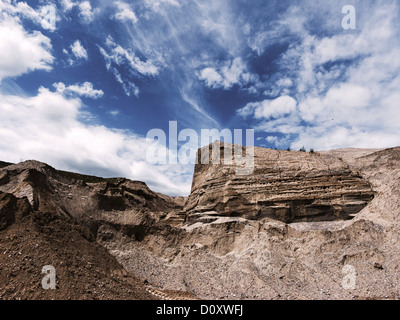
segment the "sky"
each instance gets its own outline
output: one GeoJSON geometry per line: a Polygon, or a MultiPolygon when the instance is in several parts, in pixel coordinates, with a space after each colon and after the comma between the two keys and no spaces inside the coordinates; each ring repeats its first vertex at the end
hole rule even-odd
{"type": "MultiPolygon", "coordinates": [[[[149,161],[147,152],[154,143],[147,135],[151,130],[162,129],[168,137],[170,121],[178,122],[178,132],[189,128],[199,135],[203,129],[255,130],[255,145],[260,147],[297,150],[301,148],[323,150],[352,147],[363,148],[380,148],[400,146],[400,5],[399,1],[339,0],[267,0],[137,0],[133,1],[73,0],[34,0],[30,1],[0,0],[0,160],[14,162],[33,159],[47,163],[59,169],[106,177],[123,177],[146,182],[153,190],[175,196],[190,194],[194,164],[174,163],[161,164],[149,161]],[[347,16],[341,9],[348,4],[355,8],[355,29],[344,29],[342,22],[347,16]]],[[[200,144],[192,142],[190,155],[194,155],[200,144]]],[[[167,140],[166,152],[170,153],[170,146],[167,140]]]]}

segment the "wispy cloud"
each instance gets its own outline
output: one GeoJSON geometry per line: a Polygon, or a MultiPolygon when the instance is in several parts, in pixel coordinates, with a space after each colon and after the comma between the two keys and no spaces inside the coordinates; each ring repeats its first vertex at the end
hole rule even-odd
{"type": "Polygon", "coordinates": [[[158,56],[158,57],[147,58],[146,60],[141,59],[129,48],[127,49],[116,43],[113,38],[109,36],[106,43],[108,51],[102,48],[101,52],[104,57],[106,61],[107,65],[114,65],[121,66],[125,65],[129,67],[132,73],[134,73],[145,76],[155,76],[159,73],[162,68],[164,63],[162,58],[158,56]]]}
{"type": "Polygon", "coordinates": [[[94,89],[93,84],[89,82],[85,82],[82,84],[76,84],[68,86],[61,82],[60,82],[52,84],[55,89],[56,87],[57,92],[62,94],[75,96],[79,96],[94,99],[98,99],[104,96],[104,94],[103,90],[98,90],[94,89]]]}
{"type": "Polygon", "coordinates": [[[143,59],[139,58],[131,48],[127,49],[116,43],[110,35],[105,43],[106,49],[100,46],[99,45],[99,50],[105,61],[107,70],[108,70],[114,75],[116,80],[122,85],[127,96],[133,94],[138,98],[140,91],[139,87],[134,83],[135,79],[142,77],[156,77],[165,66],[165,61],[158,55],[153,55],[150,57],[143,59]]]}

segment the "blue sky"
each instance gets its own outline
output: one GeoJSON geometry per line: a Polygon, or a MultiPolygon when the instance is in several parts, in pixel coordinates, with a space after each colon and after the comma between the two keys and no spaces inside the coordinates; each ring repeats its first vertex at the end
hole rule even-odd
{"type": "Polygon", "coordinates": [[[31,1],[0,0],[0,160],[16,162],[29,159],[44,161],[58,168],[109,177],[122,176],[146,182],[152,189],[172,195],[187,195],[190,191],[193,165],[153,165],[146,160],[146,151],[149,145],[146,135],[150,130],[158,128],[168,132],[169,121],[177,121],[179,130],[190,128],[199,133],[203,129],[255,129],[256,146],[282,149],[307,147],[322,150],[349,147],[390,147],[400,145],[400,11],[398,1],[326,1],[162,0],[110,1],[95,0],[31,1]],[[355,30],[343,30],[342,24],[344,5],[353,5],[356,10],[357,25],[355,30]],[[55,24],[50,22],[48,12],[55,12],[55,24]]]}

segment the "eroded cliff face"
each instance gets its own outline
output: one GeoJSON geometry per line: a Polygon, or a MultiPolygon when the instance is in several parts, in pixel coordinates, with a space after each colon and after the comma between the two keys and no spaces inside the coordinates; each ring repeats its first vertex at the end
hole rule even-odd
{"type": "MultiPolygon", "coordinates": [[[[259,148],[255,148],[254,169],[251,174],[241,176],[236,174],[235,165],[208,165],[200,164],[196,165],[192,190],[191,194],[185,207],[188,222],[192,223],[208,221],[215,221],[220,217],[240,217],[252,220],[261,220],[265,218],[272,218],[286,223],[301,222],[344,220],[353,219],[374,197],[374,193],[369,182],[362,178],[359,173],[351,169],[348,164],[341,159],[318,153],[279,151],[259,148]]],[[[220,152],[223,157],[226,148],[232,149],[231,145],[221,144],[220,152]]],[[[204,149],[199,151],[198,159],[201,159],[201,153],[204,149]]],[[[212,145],[209,152],[212,158],[212,145]]]]}
{"type": "MultiPolygon", "coordinates": [[[[39,211],[54,212],[60,215],[74,219],[79,223],[88,228],[96,236],[102,236],[103,229],[108,225],[112,226],[139,240],[143,237],[143,233],[153,224],[160,220],[160,216],[166,216],[171,212],[181,211],[183,206],[181,199],[176,199],[154,192],[149,189],[145,183],[121,178],[109,179],[96,178],[100,181],[88,182],[74,178],[43,163],[32,161],[28,161],[20,164],[8,166],[0,170],[0,192],[12,194],[19,198],[26,198],[35,210],[39,211]]],[[[81,176],[83,180],[86,176],[81,176]]]]}

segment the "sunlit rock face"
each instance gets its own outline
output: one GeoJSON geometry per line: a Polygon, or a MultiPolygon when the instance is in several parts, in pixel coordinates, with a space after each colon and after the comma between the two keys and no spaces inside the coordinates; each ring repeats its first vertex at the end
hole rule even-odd
{"type": "MultiPolygon", "coordinates": [[[[357,173],[350,169],[347,163],[340,158],[324,154],[300,152],[281,151],[259,148],[254,148],[254,167],[251,173],[247,175],[238,175],[234,161],[230,164],[225,164],[224,159],[226,148],[232,149],[232,145],[221,144],[220,151],[221,164],[201,164],[201,149],[198,154],[199,160],[195,170],[192,191],[185,208],[188,223],[203,222],[211,222],[221,217],[239,217],[253,220],[257,220],[269,217],[287,223],[344,220],[353,219],[374,197],[374,193],[370,184],[357,173]]],[[[209,146],[210,159],[213,158],[212,146],[209,146]]]]}

